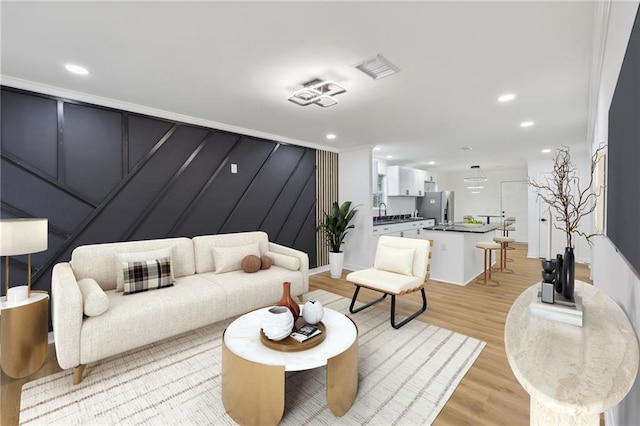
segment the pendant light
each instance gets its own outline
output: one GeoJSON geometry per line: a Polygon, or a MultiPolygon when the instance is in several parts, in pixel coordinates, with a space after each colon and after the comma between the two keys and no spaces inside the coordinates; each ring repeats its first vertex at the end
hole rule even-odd
{"type": "Polygon", "coordinates": [[[474,165],[470,167],[473,173],[469,176],[464,178],[464,182],[475,183],[485,182],[488,180],[484,173],[481,170],[479,165],[474,165]]]}

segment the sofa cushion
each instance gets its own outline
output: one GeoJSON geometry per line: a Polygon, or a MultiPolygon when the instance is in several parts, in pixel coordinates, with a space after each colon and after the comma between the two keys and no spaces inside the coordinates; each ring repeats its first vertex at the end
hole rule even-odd
{"type": "Polygon", "coordinates": [[[234,271],[222,274],[208,273],[197,275],[219,285],[225,291],[227,315],[231,316],[245,313],[258,308],[275,304],[283,295],[282,282],[291,282],[290,293],[294,297],[304,294],[304,285],[303,276],[300,271],[293,271],[273,265],[269,270],[261,270],[253,274],[247,274],[241,271],[234,271]]]}
{"type": "Polygon", "coordinates": [[[266,256],[270,257],[274,265],[294,271],[300,270],[300,260],[295,257],[277,253],[271,252],[267,252],[266,256]]]}
{"type": "Polygon", "coordinates": [[[254,273],[260,270],[262,263],[260,258],[254,255],[249,255],[243,258],[241,266],[243,271],[246,273],[254,273]]]}
{"type": "MultiPolygon", "coordinates": [[[[84,319],[80,337],[80,362],[85,364],[114,355],[214,323],[227,318],[226,309],[226,295],[219,285],[195,275],[175,278],[174,286],[155,291],[134,294],[124,297],[114,290],[106,292],[110,301],[109,310],[99,317],[88,317],[84,319]]],[[[224,328],[224,323],[219,324],[224,328]]]]}
{"type": "Polygon", "coordinates": [[[215,267],[215,273],[218,274],[233,271],[242,270],[242,260],[249,255],[260,256],[259,246],[258,243],[253,243],[245,245],[222,247],[214,247],[212,249],[215,267]]]}
{"type": "Polygon", "coordinates": [[[405,248],[391,247],[380,244],[377,248],[374,266],[375,269],[406,275],[412,275],[414,257],[415,255],[415,248],[405,248]]]}
{"type": "Polygon", "coordinates": [[[124,289],[125,273],[123,263],[144,261],[165,258],[169,258],[171,268],[171,280],[173,283],[174,277],[172,259],[172,247],[167,247],[161,249],[146,251],[122,253],[116,253],[114,257],[115,259],[115,266],[117,275],[116,286],[116,291],[123,291],[124,289]]]}
{"type": "Polygon", "coordinates": [[[175,277],[181,277],[194,274],[195,267],[193,243],[190,238],[177,238],[98,244],[80,246],[73,250],[70,263],[77,281],[84,278],[93,278],[105,290],[116,289],[117,275],[115,266],[115,253],[148,251],[172,246],[172,261],[175,277]]]}
{"type": "Polygon", "coordinates": [[[141,261],[127,262],[122,262],[124,277],[124,293],[125,295],[173,286],[173,280],[171,272],[171,257],[165,257],[165,258],[141,261]]]}
{"type": "Polygon", "coordinates": [[[213,272],[216,267],[212,253],[212,249],[215,247],[221,248],[239,246],[258,243],[259,245],[260,256],[269,250],[269,245],[268,236],[265,232],[259,231],[254,232],[246,232],[226,234],[211,235],[194,237],[193,242],[195,257],[195,268],[197,273],[213,272]]]}
{"type": "Polygon", "coordinates": [[[99,316],[108,310],[109,306],[109,298],[96,281],[90,278],[85,278],[78,281],[78,286],[79,286],[83,301],[83,311],[86,316],[99,316]]]}

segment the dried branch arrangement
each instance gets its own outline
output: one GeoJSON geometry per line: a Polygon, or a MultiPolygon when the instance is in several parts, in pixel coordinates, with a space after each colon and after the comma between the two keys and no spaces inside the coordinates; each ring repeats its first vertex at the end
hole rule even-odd
{"type": "Polygon", "coordinates": [[[547,178],[544,183],[537,182],[529,176],[528,182],[535,190],[538,197],[548,204],[557,222],[556,228],[565,232],[567,247],[573,247],[572,235],[575,234],[584,237],[591,245],[591,238],[599,234],[597,232],[588,234],[578,229],[580,221],[595,210],[596,206],[595,200],[601,194],[597,193],[602,188],[595,188],[595,170],[600,152],[606,148],[601,145],[591,157],[589,180],[586,186],[577,175],[577,166],[571,162],[569,147],[564,146],[557,150],[554,159],[554,164],[551,178],[547,178]]]}

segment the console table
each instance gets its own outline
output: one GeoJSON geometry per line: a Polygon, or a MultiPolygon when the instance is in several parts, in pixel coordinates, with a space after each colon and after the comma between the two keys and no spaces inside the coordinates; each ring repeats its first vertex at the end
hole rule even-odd
{"type": "Polygon", "coordinates": [[[529,305],[536,299],[539,283],[524,291],[516,300],[509,311],[505,326],[505,345],[508,361],[518,381],[530,395],[530,424],[599,425],[600,414],[619,403],[627,394],[634,382],[638,371],[639,357],[638,340],[631,324],[624,312],[610,297],[592,285],[575,280],[575,292],[582,297],[584,312],[583,328],[538,317],[530,312],[529,305]]]}

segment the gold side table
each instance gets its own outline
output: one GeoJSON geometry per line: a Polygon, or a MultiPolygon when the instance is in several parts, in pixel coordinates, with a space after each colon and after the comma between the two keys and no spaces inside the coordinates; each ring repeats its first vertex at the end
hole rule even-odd
{"type": "Polygon", "coordinates": [[[0,298],[0,364],[2,369],[10,378],[21,378],[32,374],[42,367],[46,358],[48,346],[48,328],[49,294],[45,291],[32,290],[29,298],[15,302],[7,302],[6,297],[0,298]]]}

